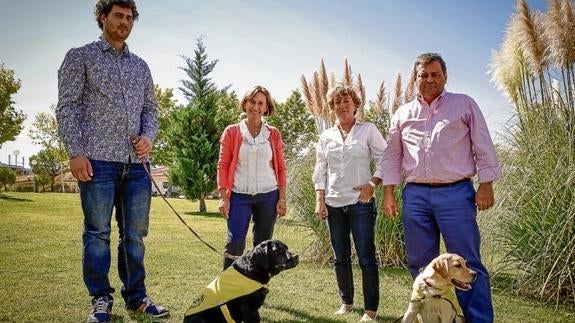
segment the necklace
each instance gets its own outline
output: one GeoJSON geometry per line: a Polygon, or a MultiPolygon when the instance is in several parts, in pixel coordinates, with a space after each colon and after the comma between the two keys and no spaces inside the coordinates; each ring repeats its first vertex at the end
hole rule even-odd
{"type": "Polygon", "coordinates": [[[254,130],[252,130],[252,129],[248,124],[247,126],[248,130],[252,136],[254,138],[258,136],[260,132],[261,128],[261,125],[254,130]]]}
{"type": "MultiPolygon", "coordinates": [[[[342,137],[344,141],[345,141],[348,135],[349,135],[349,131],[351,131],[351,127],[350,130],[346,131],[342,128],[341,124],[339,125],[338,126],[338,127],[340,131],[342,137]]],[[[353,125],[352,126],[353,128],[353,125]]]]}

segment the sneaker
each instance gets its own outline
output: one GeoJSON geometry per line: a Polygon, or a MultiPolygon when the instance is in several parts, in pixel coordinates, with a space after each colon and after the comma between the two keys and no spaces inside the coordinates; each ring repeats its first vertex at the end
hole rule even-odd
{"type": "Polygon", "coordinates": [[[150,298],[146,296],[142,301],[142,304],[135,310],[138,314],[139,313],[143,314],[152,318],[161,318],[166,316],[169,315],[169,310],[162,306],[155,304],[150,298]]]}
{"type": "Polygon", "coordinates": [[[112,309],[113,303],[113,298],[110,296],[101,296],[99,297],[94,297],[92,300],[92,308],[88,316],[87,322],[90,323],[110,322],[110,313],[112,309]]]}
{"type": "Polygon", "coordinates": [[[376,321],[375,320],[377,313],[373,311],[365,311],[365,312],[360,320],[360,322],[376,321]]]}
{"type": "Polygon", "coordinates": [[[344,315],[348,313],[352,310],[353,305],[351,304],[341,304],[340,308],[336,311],[333,313],[336,315],[344,315]]]}

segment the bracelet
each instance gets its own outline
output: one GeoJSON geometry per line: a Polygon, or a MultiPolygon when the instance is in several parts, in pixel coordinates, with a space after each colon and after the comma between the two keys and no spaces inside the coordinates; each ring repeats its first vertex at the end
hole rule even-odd
{"type": "Polygon", "coordinates": [[[374,188],[377,186],[371,179],[369,182],[368,182],[371,187],[374,188]]]}

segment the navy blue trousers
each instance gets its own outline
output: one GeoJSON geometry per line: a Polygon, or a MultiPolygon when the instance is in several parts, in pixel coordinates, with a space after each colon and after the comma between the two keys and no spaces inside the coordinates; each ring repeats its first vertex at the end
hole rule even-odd
{"type": "Polygon", "coordinates": [[[470,291],[457,291],[457,296],[466,318],[466,322],[493,322],[493,310],[488,272],[481,261],[480,250],[480,231],[476,220],[477,212],[475,204],[475,190],[472,182],[468,180],[444,187],[434,187],[410,183],[406,185],[402,193],[403,203],[403,222],[406,244],[408,268],[414,279],[419,273],[420,269],[424,267],[439,254],[441,234],[448,252],[458,254],[466,259],[468,266],[477,272],[477,278],[470,291]]]}
{"type": "MultiPolygon", "coordinates": [[[[225,252],[231,255],[240,256],[243,254],[245,247],[247,234],[250,222],[253,218],[253,247],[264,241],[272,238],[275,223],[277,216],[276,206],[279,198],[279,190],[274,191],[252,195],[232,192],[230,199],[230,206],[229,215],[227,223],[228,228],[225,252]]],[[[233,259],[228,258],[224,258],[224,270],[233,263],[233,259]]]]}

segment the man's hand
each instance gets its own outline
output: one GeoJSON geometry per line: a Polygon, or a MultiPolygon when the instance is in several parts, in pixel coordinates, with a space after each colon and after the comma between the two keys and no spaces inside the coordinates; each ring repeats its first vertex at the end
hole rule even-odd
{"type": "Polygon", "coordinates": [[[477,208],[481,211],[486,210],[490,208],[494,205],[494,193],[493,189],[492,182],[486,182],[484,183],[480,183],[477,190],[476,195],[476,204],[477,208]]]}
{"type": "Polygon", "coordinates": [[[384,188],[384,194],[382,202],[384,211],[384,214],[390,219],[394,219],[397,214],[398,214],[398,210],[397,203],[393,194],[394,186],[392,185],[386,185],[384,188]]]}
{"type": "Polygon", "coordinates": [[[82,155],[79,155],[69,160],[69,162],[71,171],[73,176],[78,180],[82,182],[90,181],[93,175],[93,171],[90,162],[86,156],[82,155]]]}
{"type": "Polygon", "coordinates": [[[132,144],[137,155],[140,160],[141,160],[147,156],[152,150],[152,143],[151,139],[146,136],[138,136],[132,140],[132,144]]]}

